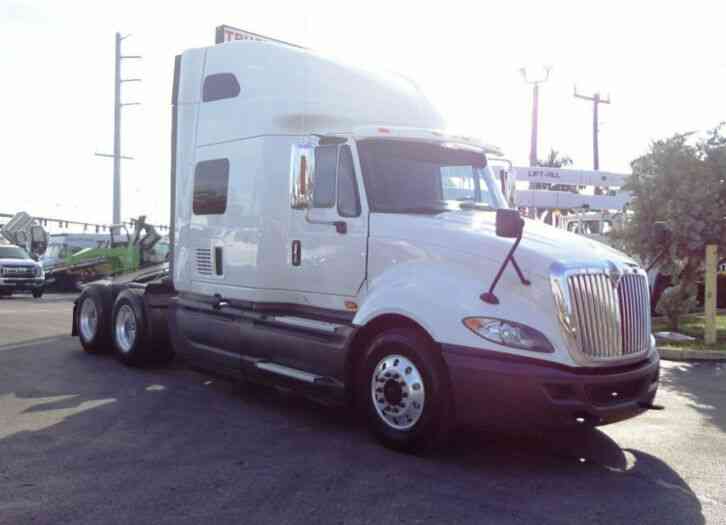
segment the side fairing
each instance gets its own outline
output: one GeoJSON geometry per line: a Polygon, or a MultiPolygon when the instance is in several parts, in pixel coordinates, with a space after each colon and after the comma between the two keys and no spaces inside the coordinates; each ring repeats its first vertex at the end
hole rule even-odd
{"type": "Polygon", "coordinates": [[[181,58],[179,83],[176,104],[176,152],[174,181],[173,234],[174,243],[173,254],[173,281],[176,287],[181,290],[188,288],[191,282],[192,259],[188,239],[192,210],[192,189],[195,159],[196,133],[199,103],[201,99],[200,88],[204,65],[205,49],[193,49],[183,53],[181,58]]]}

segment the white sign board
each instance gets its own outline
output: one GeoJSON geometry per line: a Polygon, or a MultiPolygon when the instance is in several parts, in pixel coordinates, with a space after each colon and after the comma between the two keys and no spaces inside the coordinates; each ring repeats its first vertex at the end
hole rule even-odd
{"type": "Polygon", "coordinates": [[[267,41],[274,42],[295,47],[302,47],[291,43],[268,37],[230,26],[224,25],[216,26],[215,33],[215,44],[219,44],[227,42],[242,40],[246,40],[267,41]]]}
{"type": "Polygon", "coordinates": [[[542,183],[607,187],[622,187],[627,181],[630,175],[613,173],[609,172],[541,167],[514,167],[513,170],[516,174],[517,181],[524,181],[542,183]]]}
{"type": "Polygon", "coordinates": [[[531,207],[541,209],[575,209],[587,206],[592,210],[621,210],[631,201],[631,194],[627,192],[618,192],[614,195],[591,195],[561,191],[539,190],[518,190],[515,195],[515,206],[520,207],[531,207]]]}

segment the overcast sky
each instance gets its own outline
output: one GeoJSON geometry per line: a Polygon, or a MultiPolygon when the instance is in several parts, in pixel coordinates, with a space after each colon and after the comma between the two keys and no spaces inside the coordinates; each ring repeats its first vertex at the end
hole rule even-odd
{"type": "Polygon", "coordinates": [[[601,170],[628,172],[630,160],[646,151],[650,141],[678,132],[707,129],[726,119],[726,64],[723,1],[500,1],[447,2],[282,0],[235,2],[206,0],[202,2],[0,0],[0,139],[2,158],[0,177],[0,214],[26,210],[32,214],[101,222],[111,222],[112,161],[92,154],[112,151],[114,31],[133,34],[124,43],[125,54],[142,54],[143,61],[124,63],[124,76],[144,78],[141,84],[125,84],[124,99],[144,104],[124,109],[123,153],[136,159],[122,163],[122,215],[124,219],[146,212],[155,223],[168,223],[169,206],[170,92],[174,56],[186,48],[213,45],[215,25],[227,24],[307,46],[350,62],[399,72],[417,81],[447,120],[450,130],[473,135],[501,147],[516,164],[526,165],[529,151],[531,92],[519,74],[519,67],[553,65],[551,79],[541,88],[540,158],[552,147],[574,158],[576,168],[592,168],[591,104],[571,96],[575,82],[582,92],[611,94],[612,104],[601,106],[601,170]]]}

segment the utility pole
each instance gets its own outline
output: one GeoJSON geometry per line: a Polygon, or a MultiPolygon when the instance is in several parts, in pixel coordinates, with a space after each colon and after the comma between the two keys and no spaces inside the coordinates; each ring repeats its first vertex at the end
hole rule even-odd
{"type": "Polygon", "coordinates": [[[533,86],[532,122],[531,131],[530,152],[529,161],[531,166],[535,166],[538,161],[537,151],[538,131],[539,94],[539,85],[548,80],[552,67],[547,65],[544,69],[544,76],[536,79],[531,79],[528,77],[526,68],[521,68],[520,71],[525,81],[533,86]]]}
{"type": "Polygon", "coordinates": [[[596,92],[593,96],[587,96],[577,93],[577,88],[575,85],[574,92],[575,97],[593,102],[593,163],[595,172],[599,170],[599,115],[598,110],[599,104],[609,104],[611,103],[609,95],[606,99],[601,97],[600,93],[596,92]]]}
{"type": "Polygon", "coordinates": [[[123,106],[140,105],[138,102],[124,103],[121,102],[121,84],[125,82],[141,82],[140,78],[121,79],[121,61],[125,59],[140,59],[143,57],[136,55],[121,55],[121,44],[124,39],[131,35],[122,36],[118,31],[115,35],[115,64],[114,87],[114,131],[113,154],[107,154],[95,153],[96,156],[108,157],[113,159],[113,213],[112,224],[121,224],[121,160],[124,159],[132,160],[132,157],[126,157],[121,154],[121,119],[122,115],[121,110],[123,106]]]}

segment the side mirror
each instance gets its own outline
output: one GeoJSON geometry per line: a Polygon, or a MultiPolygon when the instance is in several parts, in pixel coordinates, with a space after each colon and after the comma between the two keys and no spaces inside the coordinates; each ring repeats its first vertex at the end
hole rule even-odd
{"type": "Polygon", "coordinates": [[[48,242],[48,234],[42,226],[36,225],[31,226],[31,252],[33,255],[40,256],[44,254],[47,248],[48,242]]]}
{"type": "Polygon", "coordinates": [[[517,238],[521,237],[524,225],[524,221],[517,210],[505,209],[497,209],[496,214],[496,232],[497,236],[507,238],[517,238]]]}
{"type": "Polygon", "coordinates": [[[653,236],[657,244],[665,244],[669,242],[671,235],[671,230],[665,222],[659,221],[654,223],[653,228],[653,236]]]}
{"type": "Polygon", "coordinates": [[[291,164],[291,184],[290,188],[291,202],[292,209],[305,209],[309,208],[312,202],[313,192],[313,180],[315,152],[315,148],[311,145],[294,145],[292,149],[291,164]]]}

